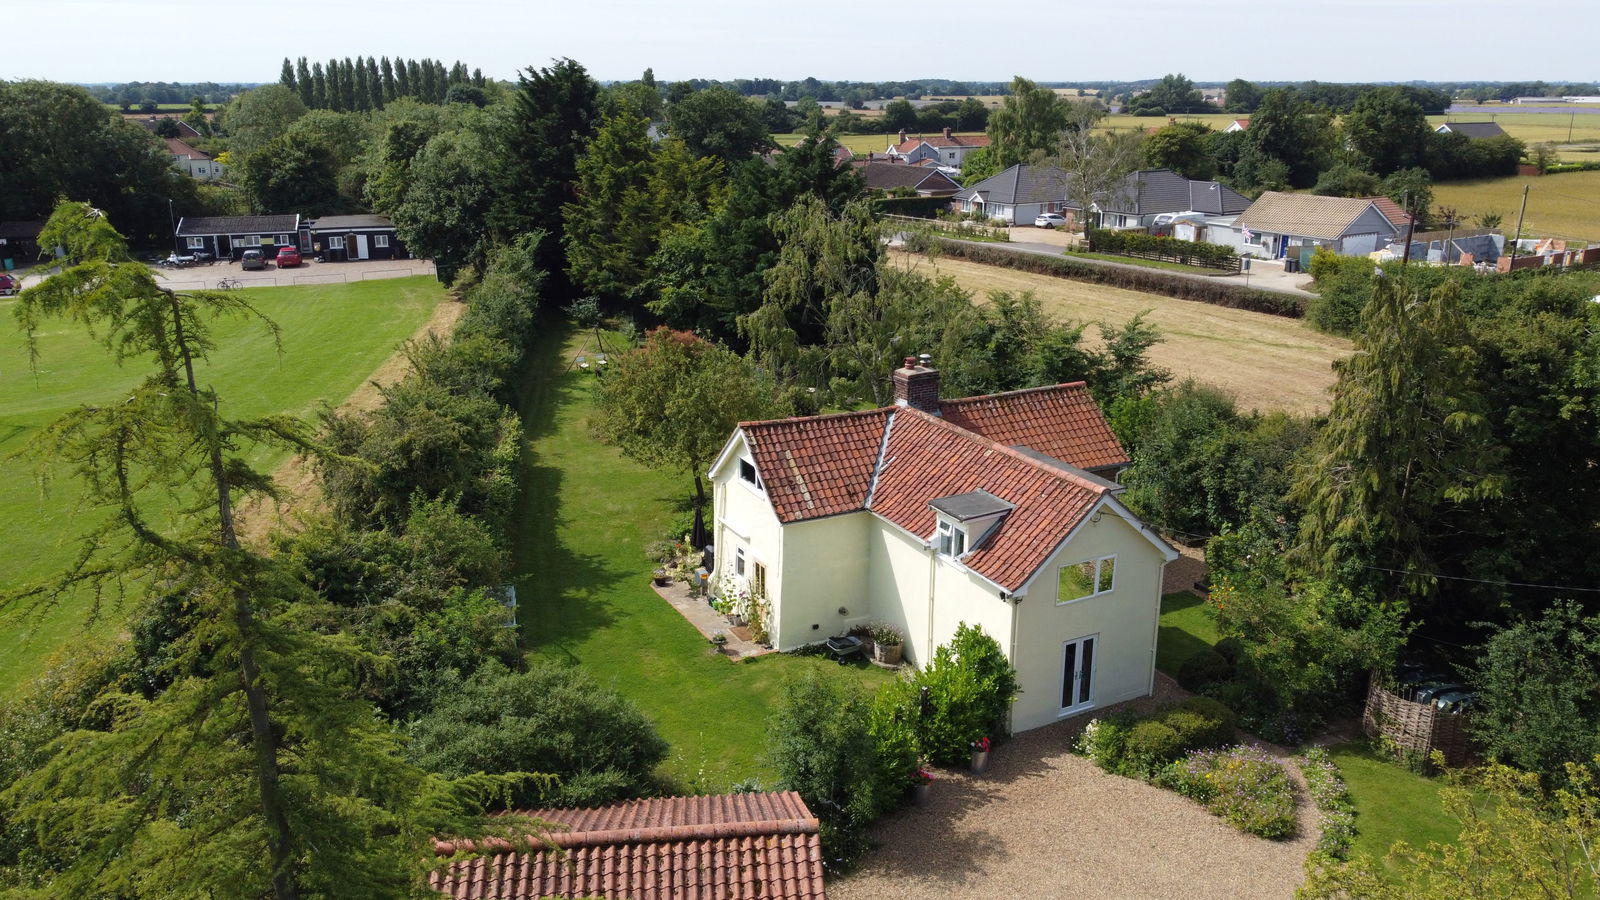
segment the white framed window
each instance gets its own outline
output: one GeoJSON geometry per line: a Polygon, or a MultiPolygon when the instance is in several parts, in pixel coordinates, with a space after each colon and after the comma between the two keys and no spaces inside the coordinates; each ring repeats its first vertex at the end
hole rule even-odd
{"type": "Polygon", "coordinates": [[[766,566],[760,562],[753,562],[752,569],[752,576],[750,582],[751,596],[759,598],[765,598],[767,594],[767,573],[766,566]]]}
{"type": "Polygon", "coordinates": [[[740,479],[759,491],[764,491],[764,485],[753,462],[742,457],[739,461],[739,475],[740,479]]]}
{"type": "Polygon", "coordinates": [[[341,250],[345,249],[345,238],[342,236],[330,236],[328,239],[328,247],[332,250],[341,250]]]}
{"type": "Polygon", "coordinates": [[[186,244],[187,248],[193,250],[199,250],[204,248],[205,244],[204,239],[200,237],[188,237],[186,244]]]}
{"type": "Polygon", "coordinates": [[[967,534],[964,528],[950,521],[942,519],[938,521],[937,540],[940,555],[954,559],[959,557],[965,553],[967,548],[967,534]]]}
{"type": "Polygon", "coordinates": [[[260,235],[247,235],[240,238],[236,243],[242,246],[249,247],[260,245],[260,235]]]}
{"type": "Polygon", "coordinates": [[[276,243],[279,245],[288,245],[290,242],[288,236],[283,234],[276,235],[276,243]]]}
{"type": "Polygon", "coordinates": [[[1062,566],[1059,572],[1057,604],[1067,603],[1111,592],[1114,588],[1116,556],[1110,555],[1062,566]]]}
{"type": "Polygon", "coordinates": [[[377,248],[387,248],[390,244],[389,236],[380,234],[378,235],[374,235],[374,246],[377,248]]]}
{"type": "Polygon", "coordinates": [[[742,546],[735,549],[734,568],[735,575],[742,578],[746,575],[747,567],[747,556],[746,549],[742,546]]]}

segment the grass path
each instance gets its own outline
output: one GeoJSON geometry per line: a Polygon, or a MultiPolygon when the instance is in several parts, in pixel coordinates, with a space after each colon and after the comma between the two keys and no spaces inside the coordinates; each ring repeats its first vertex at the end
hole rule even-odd
{"type": "Polygon", "coordinates": [[[643,547],[660,536],[691,487],[688,476],[646,469],[592,438],[586,423],[593,408],[594,376],[574,370],[570,363],[579,352],[596,350],[592,337],[552,323],[532,350],[521,389],[522,411],[530,446],[514,556],[525,643],[533,654],[581,666],[635,702],[651,717],[673,749],[662,770],[679,791],[720,791],[748,778],[770,779],[764,760],[768,711],[786,675],[814,666],[874,685],[887,677],[881,670],[838,666],[829,661],[774,654],[736,663],[713,652],[703,637],[651,589],[643,547]]]}
{"type": "MultiPolygon", "coordinates": [[[[229,416],[244,418],[274,413],[313,417],[324,402],[336,403],[356,390],[432,312],[444,295],[442,286],[428,276],[337,285],[248,289],[243,294],[283,329],[281,357],[260,325],[236,318],[217,322],[212,332],[217,345],[210,361],[199,369],[201,380],[216,389],[229,416]]],[[[10,322],[15,300],[0,301],[0,319],[7,324],[0,342],[0,498],[0,514],[10,526],[5,554],[0,555],[0,592],[43,581],[66,566],[76,551],[75,536],[85,529],[92,513],[73,510],[80,486],[57,466],[47,491],[41,492],[31,460],[11,458],[37,430],[78,405],[108,402],[143,378],[147,369],[136,360],[118,368],[103,348],[76,326],[52,320],[41,334],[38,371],[31,370],[23,341],[10,322]]],[[[92,598],[84,591],[63,598],[60,604],[43,610],[9,609],[0,615],[0,694],[9,693],[35,673],[45,658],[83,633],[92,598]]],[[[90,634],[114,633],[126,618],[122,609],[109,608],[90,634]]],[[[261,452],[253,462],[270,470],[287,458],[284,452],[261,452]]]]}
{"type": "MultiPolygon", "coordinates": [[[[935,274],[948,275],[980,301],[991,291],[1034,292],[1048,312],[1061,319],[1119,324],[1148,309],[1146,320],[1158,326],[1162,339],[1149,353],[1156,364],[1170,369],[1178,380],[1189,376],[1232,393],[1242,408],[1310,413],[1326,411],[1329,401],[1327,390],[1335,381],[1330,363],[1350,353],[1350,341],[1317,332],[1303,321],[1024,272],[957,259],[939,259],[931,263],[925,257],[897,254],[907,265],[930,267],[935,274]]],[[[1098,340],[1097,330],[1090,328],[1087,336],[1098,340]]]]}

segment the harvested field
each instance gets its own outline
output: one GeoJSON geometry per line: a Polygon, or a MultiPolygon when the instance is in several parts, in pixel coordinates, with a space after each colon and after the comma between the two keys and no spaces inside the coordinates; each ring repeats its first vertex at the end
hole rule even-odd
{"type": "MultiPolygon", "coordinates": [[[[1148,309],[1146,320],[1159,327],[1163,340],[1151,350],[1151,358],[1180,379],[1190,377],[1232,393],[1242,408],[1310,413],[1325,411],[1329,402],[1327,389],[1335,382],[1330,363],[1350,353],[1350,341],[1316,332],[1303,321],[993,267],[961,260],[945,259],[933,263],[920,256],[896,254],[901,260],[951,276],[979,302],[991,291],[1033,292],[1048,312],[1062,319],[1119,324],[1148,309]]],[[[1098,341],[1098,332],[1091,327],[1088,337],[1098,341]]]]}
{"type": "Polygon", "coordinates": [[[1453,206],[1469,216],[1495,212],[1502,216],[1501,226],[1508,235],[1516,228],[1524,185],[1530,186],[1523,235],[1533,237],[1553,237],[1600,242],[1600,170],[1562,173],[1533,177],[1513,177],[1440,183],[1433,186],[1435,204],[1453,206]]]}

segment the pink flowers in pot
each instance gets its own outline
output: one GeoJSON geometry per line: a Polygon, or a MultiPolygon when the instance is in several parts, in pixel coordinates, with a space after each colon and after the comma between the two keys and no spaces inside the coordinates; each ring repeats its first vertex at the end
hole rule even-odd
{"type": "Polygon", "coordinates": [[[984,736],[972,742],[971,746],[974,751],[980,753],[985,753],[989,751],[991,747],[991,741],[988,736],[984,736]]]}
{"type": "Polygon", "coordinates": [[[919,785],[927,785],[932,783],[934,779],[933,774],[925,768],[919,767],[914,774],[914,784],[919,785]]]}

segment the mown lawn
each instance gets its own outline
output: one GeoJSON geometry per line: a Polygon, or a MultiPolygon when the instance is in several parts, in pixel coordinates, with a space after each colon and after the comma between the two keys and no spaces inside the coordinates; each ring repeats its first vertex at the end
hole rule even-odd
{"type": "Polygon", "coordinates": [[[1204,599],[1190,592],[1185,591],[1165,595],[1162,599],[1157,652],[1157,669],[1175,678],[1179,666],[1194,653],[1214,645],[1219,638],[1217,628],[1204,599]]]}
{"type": "Polygon", "coordinates": [[[1459,832],[1459,824],[1446,816],[1438,793],[1442,782],[1418,775],[1373,750],[1364,743],[1350,743],[1331,748],[1330,755],[1346,780],[1357,811],[1356,827],[1360,830],[1351,853],[1383,858],[1396,841],[1403,840],[1421,849],[1431,842],[1453,844],[1459,832]]]}
{"type": "MultiPolygon", "coordinates": [[[[312,417],[324,402],[337,404],[362,384],[426,320],[443,296],[443,287],[429,276],[336,285],[257,288],[242,293],[283,330],[281,356],[259,324],[239,319],[222,320],[214,325],[215,351],[198,373],[201,381],[216,389],[229,416],[243,418],[275,413],[312,417]]],[[[74,538],[86,528],[92,512],[73,513],[80,487],[63,469],[49,471],[56,479],[41,492],[31,461],[12,458],[40,428],[78,405],[110,402],[145,376],[147,368],[136,360],[118,368],[106,351],[78,326],[51,320],[41,334],[38,369],[31,369],[22,334],[15,329],[11,315],[17,300],[0,301],[4,339],[0,339],[0,506],[0,516],[9,524],[6,552],[0,556],[0,593],[34,584],[64,569],[77,549],[74,538]]],[[[43,659],[82,632],[91,597],[81,592],[46,610],[11,609],[0,614],[0,693],[9,693],[34,673],[43,659]]],[[[120,628],[124,615],[110,608],[97,627],[100,634],[120,628]]],[[[269,468],[285,457],[283,453],[262,453],[256,462],[269,468]]]]}
{"type": "MultiPolygon", "coordinates": [[[[721,791],[745,779],[771,779],[764,761],[768,712],[785,678],[811,667],[874,686],[889,674],[871,667],[841,667],[827,660],[775,654],[737,663],[714,653],[700,633],[651,589],[644,547],[658,538],[693,487],[688,475],[645,468],[596,440],[588,429],[596,377],[572,368],[575,355],[595,352],[594,337],[552,322],[532,353],[521,389],[523,414],[530,446],[514,554],[524,637],[531,653],[581,666],[640,705],[673,748],[662,770],[680,791],[721,791]]],[[[608,351],[619,349],[608,335],[608,351]]]]}

